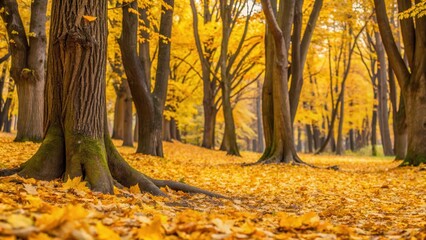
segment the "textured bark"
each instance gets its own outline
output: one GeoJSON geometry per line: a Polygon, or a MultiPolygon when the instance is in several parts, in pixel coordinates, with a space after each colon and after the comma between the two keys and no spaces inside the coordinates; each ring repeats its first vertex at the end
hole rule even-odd
{"type": "MultiPolygon", "coordinates": [[[[408,59],[408,66],[404,61],[395,42],[386,13],[386,7],[383,0],[374,0],[378,24],[383,43],[388,56],[389,62],[395,74],[402,92],[405,105],[408,140],[407,154],[402,165],[418,165],[422,163],[426,163],[426,119],[424,114],[426,111],[426,24],[426,16],[418,16],[401,20],[401,28],[402,36],[408,59]]],[[[412,1],[400,0],[398,2],[399,11],[404,11],[411,7],[412,1]]]]}
{"type": "MultiPolygon", "coordinates": [[[[130,4],[123,6],[123,25],[120,43],[123,64],[133,97],[139,121],[139,131],[137,152],[157,156],[163,156],[162,135],[162,126],[163,112],[166,98],[168,79],[170,68],[169,64],[170,60],[170,42],[159,39],[159,45],[158,58],[154,89],[152,92],[149,84],[150,80],[147,79],[146,64],[141,60],[136,51],[137,42],[138,20],[138,16],[130,12],[128,8],[138,9],[137,1],[130,2],[130,4]]],[[[159,31],[160,35],[170,38],[171,34],[173,12],[173,8],[167,10],[163,5],[159,31]]],[[[167,0],[166,4],[173,7],[173,0],[167,0]]]]}
{"type": "Polygon", "coordinates": [[[288,55],[290,40],[290,34],[293,23],[293,19],[295,3],[295,0],[283,1],[276,16],[274,10],[275,6],[271,4],[270,0],[261,0],[268,27],[268,34],[266,38],[266,52],[267,66],[270,65],[266,72],[266,77],[264,85],[263,102],[263,111],[264,119],[266,148],[264,153],[257,163],[281,163],[300,164],[304,163],[297,155],[294,143],[290,112],[290,104],[288,90],[288,55]],[[269,49],[267,48],[273,48],[276,50],[269,49]],[[272,123],[269,127],[267,125],[272,123]]]}
{"type": "Polygon", "coordinates": [[[292,121],[293,124],[296,114],[303,85],[303,72],[309,47],[319,14],[322,8],[323,0],[316,0],[314,5],[304,32],[303,37],[301,36],[302,24],[302,12],[303,0],[297,0],[295,6],[294,27],[292,37],[292,52],[291,75],[291,82],[289,94],[290,94],[290,109],[292,121]]]}
{"type": "Polygon", "coordinates": [[[227,63],[228,57],[228,50],[231,31],[231,27],[232,21],[231,21],[233,6],[232,7],[233,1],[229,5],[226,0],[220,0],[220,8],[222,23],[222,35],[220,60],[221,78],[222,102],[222,106],[224,117],[225,126],[224,139],[224,147],[228,155],[240,156],[239,149],[237,143],[237,139],[234,119],[232,111],[233,109],[231,103],[231,79],[228,73],[229,67],[227,63]]]}
{"type": "Polygon", "coordinates": [[[122,79],[122,81],[120,85],[115,88],[116,98],[114,110],[114,118],[113,127],[112,138],[115,139],[123,139],[124,133],[124,121],[125,113],[124,115],[125,107],[125,96],[124,79],[122,79]]]}
{"type": "Polygon", "coordinates": [[[27,36],[18,10],[18,6],[16,0],[0,1],[0,7],[5,9],[1,15],[6,25],[8,36],[13,42],[9,47],[11,51],[12,58],[11,75],[16,84],[19,102],[18,109],[18,115],[17,136],[15,141],[40,141],[43,136],[43,100],[45,80],[46,32],[45,31],[47,0],[36,0],[31,3],[31,8],[30,31],[33,35],[27,36]]]}
{"type": "Polygon", "coordinates": [[[163,141],[166,141],[171,142],[171,130],[170,132],[171,127],[170,120],[169,120],[164,117],[163,120],[163,130],[162,135],[163,141]]]}
{"type": "Polygon", "coordinates": [[[113,193],[113,179],[123,186],[128,187],[138,184],[141,190],[155,195],[166,196],[159,188],[167,186],[172,189],[195,193],[201,193],[216,197],[224,196],[178,182],[152,179],[139,172],[126,163],[117,151],[108,134],[107,125],[105,90],[107,27],[106,22],[106,2],[90,0],[78,0],[71,2],[52,1],[52,16],[48,62],[46,98],[47,106],[45,110],[46,120],[46,134],[42,144],[34,156],[19,167],[6,170],[0,170],[0,176],[10,175],[17,172],[20,176],[45,180],[51,180],[63,176],[65,179],[79,177],[86,181],[92,190],[107,193],[113,193]],[[83,15],[98,16],[95,21],[85,21],[83,15]]]}
{"type": "Polygon", "coordinates": [[[128,82],[127,80],[124,80],[125,95],[124,96],[124,109],[123,130],[123,146],[128,146],[132,147],[133,145],[133,115],[132,111],[133,107],[132,97],[128,82]]]}
{"type": "Polygon", "coordinates": [[[389,118],[388,113],[388,100],[387,93],[388,89],[387,84],[387,70],[386,63],[387,63],[384,50],[382,41],[378,32],[376,32],[375,35],[376,42],[374,46],[378,57],[378,103],[378,119],[384,155],[389,156],[393,155],[393,151],[390,136],[390,132],[388,118],[389,118]]]}

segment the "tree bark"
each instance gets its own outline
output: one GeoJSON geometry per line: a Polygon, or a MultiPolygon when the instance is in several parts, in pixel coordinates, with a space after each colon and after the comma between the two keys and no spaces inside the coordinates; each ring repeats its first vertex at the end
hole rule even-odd
{"type": "Polygon", "coordinates": [[[125,113],[124,115],[125,109],[125,92],[126,90],[124,85],[126,80],[125,79],[121,79],[122,81],[119,85],[119,86],[115,88],[116,96],[116,98],[114,110],[114,118],[113,129],[112,138],[115,139],[123,139],[124,133],[124,123],[125,113]]]}
{"type": "Polygon", "coordinates": [[[339,155],[343,155],[345,149],[344,148],[343,143],[344,141],[343,136],[343,132],[344,114],[344,110],[345,100],[344,96],[345,92],[344,84],[341,90],[341,97],[342,95],[341,101],[339,115],[340,116],[338,124],[338,133],[336,148],[336,154],[339,155]]]}
{"type": "MultiPolygon", "coordinates": [[[[385,49],[387,53],[390,64],[395,74],[402,92],[405,105],[408,140],[407,153],[401,166],[412,165],[416,166],[426,162],[426,149],[425,145],[426,139],[426,119],[424,114],[426,111],[426,88],[426,43],[425,39],[426,33],[426,17],[419,15],[413,18],[409,18],[401,20],[401,30],[406,53],[408,58],[408,67],[405,63],[394,40],[386,12],[386,7],[383,0],[374,0],[375,8],[379,29],[385,49]]],[[[411,7],[412,1],[398,0],[399,11],[405,11],[411,7]]]]}
{"type": "Polygon", "coordinates": [[[288,89],[288,55],[290,40],[290,34],[293,23],[294,10],[295,4],[295,0],[288,0],[281,2],[277,17],[274,10],[275,6],[272,5],[270,0],[262,0],[261,2],[266,19],[269,32],[273,40],[268,42],[268,35],[267,40],[266,59],[274,62],[269,62],[272,68],[267,68],[266,77],[264,85],[263,102],[264,126],[271,123],[273,124],[265,128],[265,136],[266,148],[264,153],[257,163],[278,163],[305,164],[298,156],[295,148],[291,121],[290,104],[288,89]],[[276,49],[271,51],[268,47],[276,49]],[[268,44],[273,42],[273,45],[268,44]]]}
{"type": "Polygon", "coordinates": [[[393,155],[392,143],[391,143],[389,126],[388,117],[389,119],[388,112],[388,100],[387,93],[388,89],[387,84],[387,74],[386,59],[382,41],[378,32],[375,32],[375,36],[376,42],[374,46],[378,57],[378,69],[377,67],[378,75],[378,119],[381,137],[384,155],[389,156],[393,155]]]}
{"type": "Polygon", "coordinates": [[[128,81],[123,79],[125,92],[124,98],[124,102],[123,133],[123,146],[126,146],[133,147],[133,115],[132,111],[133,107],[132,97],[128,81]]]}
{"type": "Polygon", "coordinates": [[[239,149],[237,143],[237,139],[234,119],[232,111],[233,109],[231,103],[231,81],[230,77],[228,73],[229,70],[227,62],[228,58],[228,50],[229,42],[231,31],[231,20],[232,14],[231,12],[233,8],[232,4],[232,0],[229,6],[226,0],[220,0],[220,8],[222,23],[222,35],[221,50],[220,59],[221,79],[222,101],[222,105],[225,123],[224,141],[224,146],[227,152],[227,155],[240,156],[239,149]]]}
{"type": "Polygon", "coordinates": [[[11,43],[9,47],[11,51],[12,58],[11,77],[15,80],[19,100],[18,111],[18,118],[17,135],[15,141],[40,141],[43,136],[43,102],[45,79],[46,34],[45,29],[47,4],[47,0],[36,0],[31,3],[30,35],[27,36],[18,10],[18,5],[16,0],[5,0],[0,3],[0,8],[5,8],[1,15],[6,24],[7,32],[11,43]]]}
{"type": "MultiPolygon", "coordinates": [[[[170,70],[170,40],[159,39],[159,45],[158,58],[155,83],[154,89],[152,93],[149,85],[149,79],[146,79],[147,75],[144,63],[140,61],[136,52],[137,40],[138,18],[135,14],[129,12],[129,8],[138,9],[136,0],[123,7],[123,25],[120,46],[122,53],[123,64],[135,104],[139,121],[139,131],[137,152],[157,156],[163,156],[162,137],[162,125],[163,113],[167,91],[168,78],[170,70]]],[[[164,2],[172,8],[169,9],[162,5],[162,10],[159,33],[166,38],[171,38],[171,34],[173,11],[173,0],[168,0],[164,2]]]]}
{"type": "MultiPolygon", "coordinates": [[[[213,59],[212,57],[215,50],[210,47],[206,44],[203,50],[198,28],[198,15],[195,4],[195,0],[190,0],[190,2],[193,18],[193,32],[195,40],[197,51],[202,67],[203,95],[204,124],[203,133],[203,137],[201,146],[210,149],[214,149],[215,145],[215,132],[216,116],[218,109],[216,105],[215,100],[217,92],[217,81],[216,77],[211,74],[211,68],[213,59]]],[[[212,18],[207,0],[204,5],[203,19],[204,24],[211,22],[212,18]]]]}

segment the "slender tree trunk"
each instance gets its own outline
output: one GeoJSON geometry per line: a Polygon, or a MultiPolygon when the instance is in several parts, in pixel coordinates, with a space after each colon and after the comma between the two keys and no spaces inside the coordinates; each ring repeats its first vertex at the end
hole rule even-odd
{"type": "Polygon", "coordinates": [[[375,34],[376,42],[375,47],[378,57],[378,101],[378,120],[379,124],[384,155],[389,156],[393,155],[392,145],[390,137],[390,134],[388,118],[388,110],[387,103],[388,105],[387,90],[388,90],[387,85],[387,71],[385,54],[382,41],[381,40],[380,35],[377,31],[375,34]]]}
{"type": "Polygon", "coordinates": [[[261,107],[262,101],[261,103],[262,93],[262,89],[260,84],[260,80],[258,80],[257,83],[257,94],[258,94],[256,98],[256,115],[257,119],[256,123],[257,131],[257,148],[253,150],[257,152],[263,152],[265,147],[264,146],[264,141],[263,137],[264,133],[263,134],[262,117],[261,107]]]}
{"type": "Polygon", "coordinates": [[[314,140],[311,126],[310,124],[306,124],[305,126],[306,130],[306,136],[307,140],[306,138],[308,148],[307,151],[308,153],[312,153],[314,149],[314,140]]]}
{"type": "Polygon", "coordinates": [[[128,146],[133,147],[133,126],[132,128],[133,122],[133,112],[132,114],[133,105],[132,98],[128,82],[127,80],[124,80],[125,95],[124,96],[124,106],[123,133],[123,146],[128,146]]]}
{"type": "Polygon", "coordinates": [[[349,134],[349,145],[352,152],[355,152],[356,146],[354,129],[350,129],[349,134]]]}
{"type": "MultiPolygon", "coordinates": [[[[210,149],[214,149],[215,145],[215,133],[216,115],[218,110],[215,101],[217,84],[216,83],[217,79],[211,73],[211,69],[213,58],[212,58],[214,50],[206,44],[203,49],[199,33],[198,26],[198,15],[195,4],[195,0],[190,0],[191,7],[193,19],[193,32],[195,40],[197,51],[202,67],[203,95],[204,124],[202,142],[201,146],[210,149]]],[[[209,2],[205,0],[203,8],[204,11],[203,14],[204,25],[212,21],[212,15],[209,9],[209,2]]]]}
{"type": "MultiPolygon", "coordinates": [[[[139,134],[137,152],[157,156],[163,156],[162,137],[162,125],[163,113],[167,91],[168,78],[170,70],[169,61],[170,63],[170,42],[167,40],[160,39],[155,84],[153,92],[151,90],[143,62],[139,61],[139,57],[136,52],[138,24],[138,17],[133,13],[129,12],[129,8],[137,9],[137,1],[134,1],[123,7],[123,25],[120,46],[122,53],[123,64],[130,87],[136,108],[139,121],[139,134]]],[[[173,8],[169,9],[162,5],[162,10],[159,33],[166,38],[170,38],[171,34],[174,0],[168,0],[164,2],[173,8]]]]}
{"type": "Polygon", "coordinates": [[[372,156],[376,156],[378,155],[377,150],[377,106],[375,103],[373,107],[372,120],[372,129],[371,138],[372,152],[372,156]]]}
{"type": "Polygon", "coordinates": [[[336,148],[336,154],[339,155],[343,155],[345,148],[344,150],[343,141],[344,143],[343,134],[344,115],[344,108],[345,102],[344,104],[345,98],[344,99],[345,94],[345,90],[344,86],[341,90],[341,96],[342,94],[340,109],[339,114],[340,116],[338,126],[338,133],[336,148]]]}
{"type": "Polygon", "coordinates": [[[115,139],[123,139],[124,134],[124,130],[125,108],[125,100],[126,96],[125,94],[126,88],[125,90],[125,85],[127,80],[122,79],[122,81],[120,85],[115,90],[116,94],[116,98],[114,112],[114,116],[113,129],[112,138],[115,139]]]}

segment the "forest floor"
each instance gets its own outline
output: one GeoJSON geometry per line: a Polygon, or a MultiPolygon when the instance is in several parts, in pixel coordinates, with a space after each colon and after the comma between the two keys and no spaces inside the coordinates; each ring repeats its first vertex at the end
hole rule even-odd
{"type": "MultiPolygon", "coordinates": [[[[91,192],[77,179],[63,183],[59,181],[47,182],[13,176],[0,178],[0,239],[79,239],[83,240],[98,239],[257,239],[373,239],[426,238],[426,166],[397,168],[399,163],[389,158],[380,158],[353,156],[322,156],[301,155],[305,161],[320,166],[340,165],[339,171],[296,166],[268,165],[242,167],[240,163],[256,161],[260,155],[256,153],[242,152],[243,158],[225,156],[224,152],[208,150],[176,142],[164,144],[166,158],[157,158],[134,153],[135,148],[117,147],[131,165],[152,177],[180,181],[225,195],[231,199],[216,199],[200,195],[190,195],[165,189],[171,198],[154,197],[148,194],[141,194],[136,187],[125,190],[115,189],[116,195],[107,195],[91,192]]],[[[37,150],[38,144],[30,143],[12,143],[13,135],[0,134],[0,168],[16,166],[25,161],[37,150]]]]}

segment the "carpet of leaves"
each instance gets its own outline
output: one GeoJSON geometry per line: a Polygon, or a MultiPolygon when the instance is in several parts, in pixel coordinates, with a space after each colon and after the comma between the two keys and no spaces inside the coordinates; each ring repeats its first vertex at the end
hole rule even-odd
{"type": "MultiPolygon", "coordinates": [[[[231,199],[216,199],[200,195],[191,195],[164,189],[171,197],[165,198],[140,193],[137,187],[126,189],[115,189],[115,196],[90,192],[79,178],[65,183],[58,181],[47,182],[21,178],[15,175],[0,179],[0,239],[79,239],[83,240],[104,239],[278,239],[373,239],[426,238],[426,166],[397,168],[398,163],[389,158],[347,157],[301,155],[305,161],[320,166],[339,165],[340,170],[315,169],[301,166],[269,165],[242,167],[240,163],[256,161],[260,154],[244,152],[242,158],[226,156],[224,152],[208,150],[176,142],[165,144],[165,158],[157,158],[134,153],[134,148],[117,147],[132,166],[155,178],[180,181],[225,195],[231,199]]],[[[37,149],[39,145],[32,143],[12,143],[13,135],[0,134],[0,169],[15,166],[27,160],[37,149]]]]}

